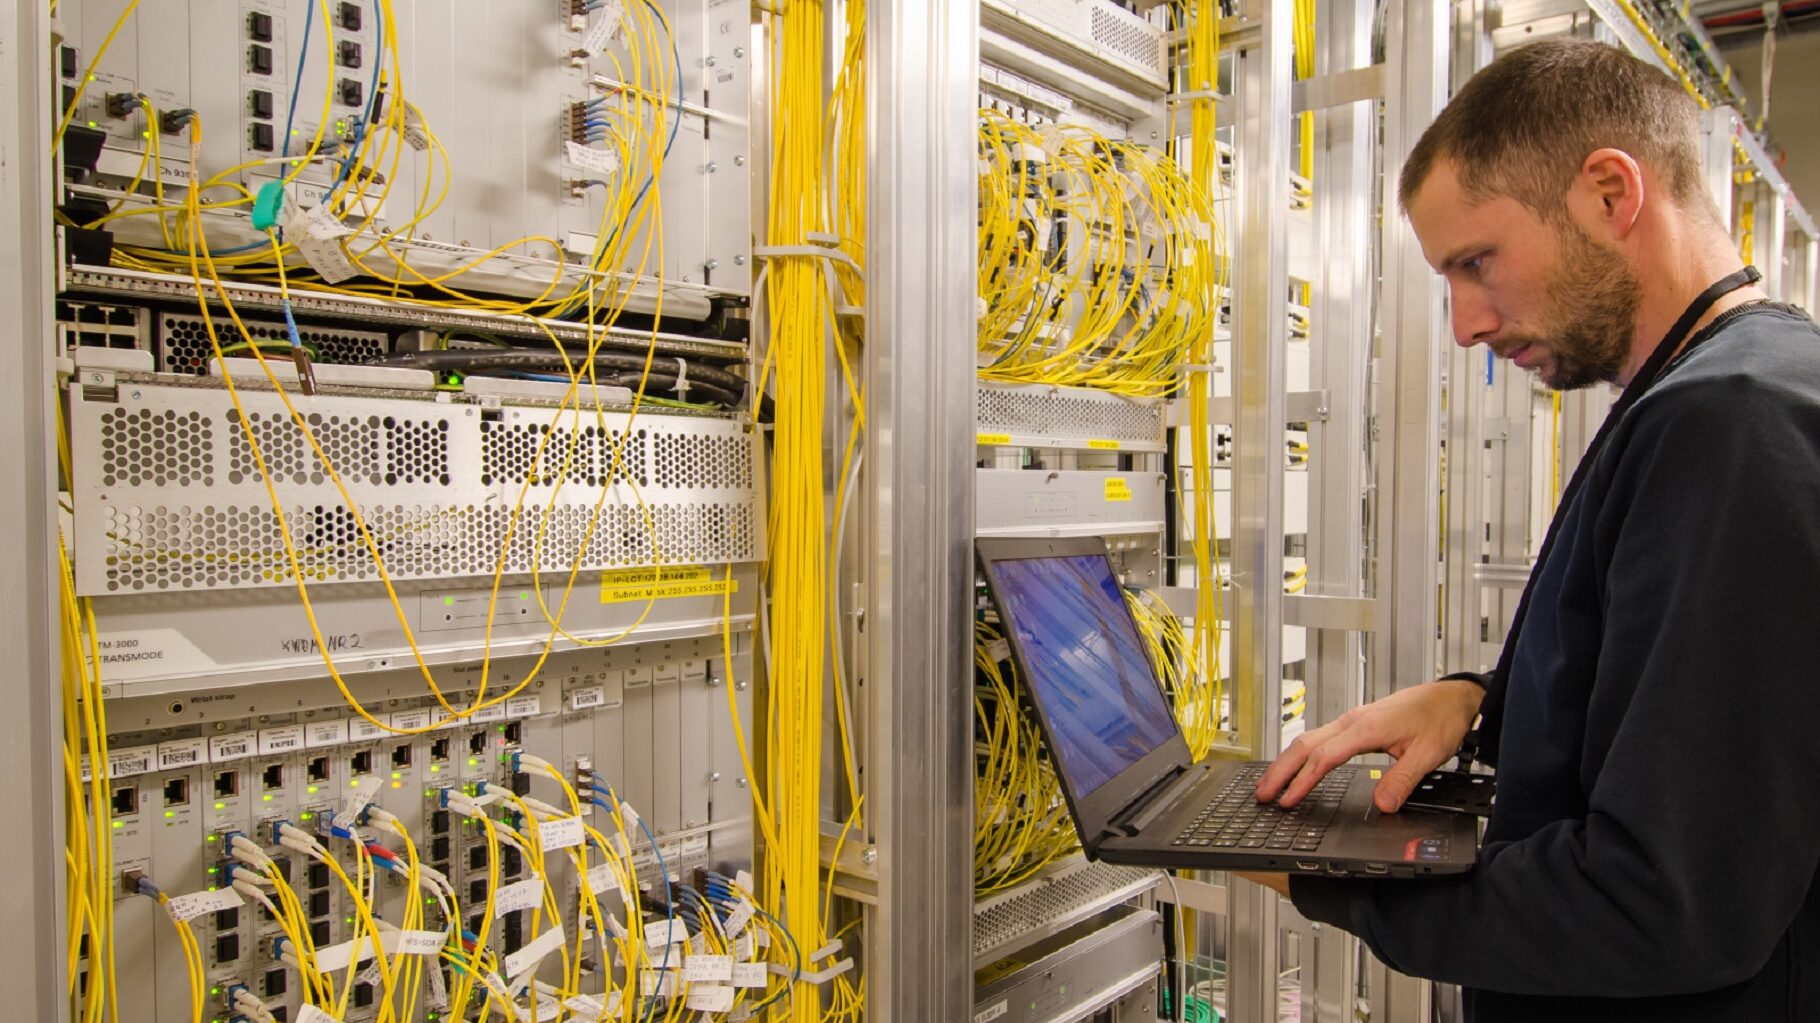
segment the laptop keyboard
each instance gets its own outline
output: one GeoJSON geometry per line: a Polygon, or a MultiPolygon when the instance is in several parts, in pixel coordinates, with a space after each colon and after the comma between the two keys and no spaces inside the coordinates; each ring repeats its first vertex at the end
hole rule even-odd
{"type": "Polygon", "coordinates": [[[1353,767],[1339,767],[1324,777],[1302,801],[1292,808],[1256,802],[1255,789],[1266,765],[1250,765],[1240,770],[1220,792],[1172,842],[1175,847],[1283,850],[1309,853],[1318,850],[1357,769],[1353,767]]]}

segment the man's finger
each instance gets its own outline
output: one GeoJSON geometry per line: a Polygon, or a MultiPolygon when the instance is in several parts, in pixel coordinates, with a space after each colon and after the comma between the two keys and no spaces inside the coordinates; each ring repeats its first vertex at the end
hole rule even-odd
{"type": "Polygon", "coordinates": [[[1279,795],[1283,788],[1300,770],[1310,751],[1345,729],[1344,725],[1337,721],[1304,733],[1291,743],[1270,766],[1260,780],[1257,787],[1257,798],[1263,802],[1271,801],[1279,795]]]}
{"type": "Polygon", "coordinates": [[[1403,757],[1384,772],[1374,789],[1374,803],[1381,812],[1393,813],[1399,810],[1425,776],[1445,759],[1447,754],[1436,754],[1432,748],[1412,744],[1403,757]]]}
{"type": "Polygon", "coordinates": [[[1311,752],[1295,777],[1289,784],[1277,801],[1282,805],[1290,808],[1300,802],[1326,775],[1358,754],[1380,748],[1366,728],[1355,725],[1344,732],[1327,740],[1311,752]]]}

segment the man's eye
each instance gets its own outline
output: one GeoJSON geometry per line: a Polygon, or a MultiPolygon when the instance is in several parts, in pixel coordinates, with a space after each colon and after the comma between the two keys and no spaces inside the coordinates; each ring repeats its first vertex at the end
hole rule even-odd
{"type": "Polygon", "coordinates": [[[1482,270],[1484,256],[1474,256],[1462,262],[1461,267],[1471,273],[1477,274],[1482,270]]]}

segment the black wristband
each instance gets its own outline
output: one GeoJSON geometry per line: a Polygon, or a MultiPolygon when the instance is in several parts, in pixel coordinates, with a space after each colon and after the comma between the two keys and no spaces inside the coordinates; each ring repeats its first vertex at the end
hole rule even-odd
{"type": "Polygon", "coordinates": [[[1483,690],[1488,690],[1491,682],[1491,677],[1490,673],[1471,671],[1459,671],[1442,676],[1439,681],[1459,680],[1472,682],[1483,690]]]}

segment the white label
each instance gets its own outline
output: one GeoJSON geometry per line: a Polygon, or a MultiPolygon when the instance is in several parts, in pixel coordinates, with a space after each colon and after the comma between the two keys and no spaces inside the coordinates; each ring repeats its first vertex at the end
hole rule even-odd
{"type": "Polygon", "coordinates": [[[348,787],[342,789],[342,812],[357,814],[370,803],[373,795],[379,790],[381,783],[377,776],[369,775],[362,775],[351,779],[348,787]]]}
{"type": "Polygon", "coordinates": [[[741,934],[753,918],[756,911],[754,906],[749,902],[742,899],[740,903],[730,915],[724,926],[727,933],[735,935],[741,934]]]}
{"type": "Polygon", "coordinates": [[[535,716],[541,713],[541,695],[534,694],[525,696],[518,696],[506,701],[506,714],[508,718],[519,718],[535,716]]]}
{"type": "Polygon", "coordinates": [[[578,817],[563,817],[539,822],[540,841],[545,852],[581,845],[585,838],[583,823],[578,817]]]}
{"type": "Polygon", "coordinates": [[[163,743],[157,747],[158,767],[160,771],[186,768],[206,762],[208,758],[208,745],[206,739],[197,738],[163,743]]]}
{"type": "Polygon", "coordinates": [[[382,936],[381,946],[390,954],[419,955],[434,955],[440,952],[448,937],[445,933],[437,931],[419,930],[408,931],[387,931],[382,936]]]}
{"type": "Polygon", "coordinates": [[[357,960],[354,954],[356,941],[348,941],[316,950],[316,968],[322,972],[343,970],[355,961],[364,962],[373,957],[373,942],[370,936],[364,934],[358,941],[360,951],[357,960]]]}
{"type": "Polygon", "coordinates": [[[427,971],[430,990],[427,1001],[428,1008],[440,1010],[448,1008],[448,996],[446,986],[441,969],[430,967],[427,971]]]}
{"type": "Polygon", "coordinates": [[[329,283],[338,283],[356,275],[356,270],[342,246],[339,239],[354,232],[342,224],[327,205],[319,205],[294,215],[286,225],[286,239],[294,244],[310,266],[329,283]]]}
{"type": "Polygon", "coordinates": [[[606,703],[604,686],[592,686],[572,690],[569,695],[570,705],[571,710],[581,710],[601,706],[606,703]]]}
{"type": "Polygon", "coordinates": [[[349,720],[349,740],[355,742],[364,741],[379,738],[387,734],[385,729],[375,722],[362,718],[355,718],[349,720]]]}
{"type": "Polygon", "coordinates": [[[617,876],[613,873],[611,865],[603,862],[590,867],[583,878],[591,893],[596,896],[617,888],[618,884],[617,876]]]}
{"type": "Polygon", "coordinates": [[[498,890],[494,900],[494,916],[498,917],[510,912],[531,908],[541,904],[544,884],[540,877],[532,877],[503,887],[498,890]]]}
{"type": "Polygon", "coordinates": [[[311,722],[305,725],[305,748],[311,749],[343,744],[348,740],[349,730],[349,723],[346,718],[332,721],[311,722]]]}
{"type": "Polygon", "coordinates": [[[740,890],[748,892],[753,891],[754,881],[753,876],[747,871],[742,869],[737,871],[735,877],[735,884],[740,890]]]}
{"type": "Polygon", "coordinates": [[[976,1013],[973,1018],[974,1023],[987,1023],[1007,1014],[1010,1002],[1006,999],[976,1013]]]}
{"type": "Polygon", "coordinates": [[[110,777],[118,779],[147,773],[151,771],[158,755],[158,747],[149,745],[121,750],[110,750],[108,756],[110,777]]]}
{"type": "Polygon", "coordinates": [[[590,56],[599,55],[605,48],[609,41],[615,41],[623,37],[624,6],[622,0],[606,0],[603,5],[583,42],[582,49],[590,56]]]}
{"type": "Polygon", "coordinates": [[[259,730],[258,750],[262,755],[292,752],[304,748],[304,727],[298,725],[259,730]]]}
{"type": "Polygon", "coordinates": [[[342,1023],[338,1018],[314,1005],[305,1004],[300,1007],[295,1023],[342,1023]]]}
{"type": "Polygon", "coordinates": [[[356,983],[365,983],[378,987],[384,978],[376,961],[359,974],[356,979],[356,983]]]}
{"type": "MultiPolygon", "coordinates": [[[[503,964],[508,975],[517,978],[563,944],[564,934],[561,924],[557,923],[522,948],[506,957],[503,964]]],[[[512,985],[515,990],[518,984],[515,979],[512,985]]]]}
{"type": "Polygon", "coordinates": [[[96,638],[101,668],[109,683],[147,677],[194,677],[209,675],[219,665],[179,630],[168,628],[103,632],[96,638]]]}
{"type": "Polygon", "coordinates": [[[669,919],[650,924],[646,928],[646,944],[654,950],[668,945],[686,942],[688,935],[687,923],[678,919],[669,919]]]}
{"type": "Polygon", "coordinates": [[[699,985],[690,988],[686,1000],[686,1007],[692,1011],[724,1013],[732,1009],[736,994],[735,990],[732,986],[712,985],[699,985]]]}
{"type": "Polygon", "coordinates": [[[426,709],[395,712],[391,717],[390,722],[393,729],[403,731],[420,731],[428,728],[431,723],[430,712],[426,709]]]}
{"type": "Polygon", "coordinates": [[[186,922],[204,914],[242,906],[244,901],[238,892],[232,888],[223,888],[210,891],[200,891],[170,898],[166,906],[167,911],[175,921],[186,922]]]}
{"type": "Polygon", "coordinates": [[[209,737],[209,758],[212,763],[225,763],[253,756],[257,740],[257,731],[247,731],[228,735],[209,737]]]}
{"type": "Polygon", "coordinates": [[[764,988],[768,986],[768,971],[764,963],[746,962],[734,964],[732,972],[732,985],[737,988],[764,988]]]}
{"type": "Polygon", "coordinates": [[[683,965],[683,976],[685,980],[694,983],[724,983],[731,982],[733,973],[733,957],[724,955],[691,955],[686,958],[683,965]]]}
{"type": "Polygon", "coordinates": [[[601,997],[590,995],[576,995],[562,1003],[581,1019],[590,1023],[616,1013],[621,998],[618,991],[606,993],[604,1002],[601,997]]]}
{"type": "Polygon", "coordinates": [[[547,1023],[558,1018],[563,1010],[563,1004],[553,998],[546,997],[538,1002],[534,1011],[530,1007],[513,1004],[514,1014],[523,1023],[547,1023]]]}
{"type": "Polygon", "coordinates": [[[502,703],[494,703],[474,712],[468,720],[474,723],[484,723],[503,720],[507,717],[506,705],[502,703]]]}
{"type": "Polygon", "coordinates": [[[406,103],[401,135],[412,148],[419,151],[427,150],[430,143],[427,127],[419,110],[413,105],[406,103]]]}
{"type": "Polygon", "coordinates": [[[1007,640],[1001,638],[989,641],[986,646],[986,651],[989,658],[995,662],[1007,661],[1010,656],[1010,648],[1007,640]]]}

